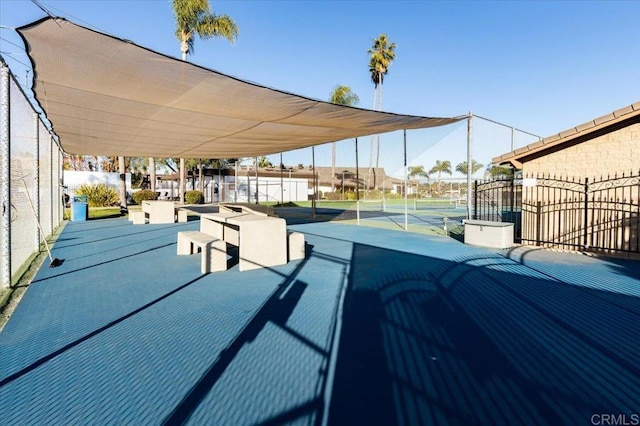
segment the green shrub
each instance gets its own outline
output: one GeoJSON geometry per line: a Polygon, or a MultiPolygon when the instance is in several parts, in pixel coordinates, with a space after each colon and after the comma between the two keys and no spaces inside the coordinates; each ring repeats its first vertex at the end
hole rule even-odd
{"type": "Polygon", "coordinates": [[[325,193],[326,199],[329,200],[341,200],[342,198],[342,193],[339,191],[335,191],[337,192],[329,192],[325,193]]]}
{"type": "Polygon", "coordinates": [[[152,191],[148,190],[141,190],[136,192],[132,194],[132,196],[136,204],[140,204],[145,200],[155,200],[157,197],[156,193],[152,191]]]}
{"type": "Polygon", "coordinates": [[[204,202],[204,196],[202,192],[197,190],[190,190],[192,191],[187,191],[185,194],[185,203],[190,204],[203,204],[204,202]]]}
{"type": "Polygon", "coordinates": [[[382,193],[381,191],[377,189],[373,189],[373,190],[366,191],[365,193],[361,195],[361,199],[371,199],[375,200],[382,199],[382,193]]]}
{"type": "Polygon", "coordinates": [[[345,193],[345,199],[348,200],[356,200],[356,195],[355,191],[348,191],[346,192],[345,193]]]}
{"type": "Polygon", "coordinates": [[[81,186],[75,191],[75,196],[87,196],[88,207],[103,207],[118,206],[120,203],[119,196],[116,190],[104,184],[86,184],[81,186]]]}

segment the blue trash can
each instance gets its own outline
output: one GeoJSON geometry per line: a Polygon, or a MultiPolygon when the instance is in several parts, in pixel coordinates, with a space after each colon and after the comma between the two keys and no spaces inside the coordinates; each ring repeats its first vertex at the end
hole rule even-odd
{"type": "Polygon", "coordinates": [[[74,196],[71,205],[71,221],[86,221],[88,218],[88,201],[86,196],[74,196]]]}

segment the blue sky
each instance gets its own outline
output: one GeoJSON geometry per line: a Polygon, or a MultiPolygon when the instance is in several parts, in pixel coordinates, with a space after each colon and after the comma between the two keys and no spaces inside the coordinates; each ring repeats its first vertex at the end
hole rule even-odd
{"type": "MultiPolygon", "coordinates": [[[[197,40],[191,62],[249,81],[312,98],[327,100],[335,84],[349,85],[360,98],[360,107],[372,109],[373,89],[368,71],[368,50],[374,38],[384,32],[397,46],[397,57],[384,81],[383,110],[425,116],[453,116],[472,113],[545,137],[640,101],[640,1],[435,2],[421,1],[211,1],[213,11],[230,15],[237,23],[241,34],[233,46],[225,40],[197,40]]],[[[171,56],[180,56],[169,0],[121,1],[42,1],[40,2],[54,14],[171,56]]],[[[436,160],[450,160],[454,165],[466,159],[466,124],[458,124],[447,128],[409,133],[409,162],[429,169],[436,160]]],[[[474,123],[473,158],[485,164],[493,157],[509,151],[511,131],[476,119],[474,123]]],[[[43,12],[28,0],[1,0],[0,5],[0,24],[8,28],[23,25],[43,16],[43,12]]],[[[28,63],[17,34],[9,28],[0,29],[0,52],[23,83],[24,79],[23,62],[28,63]]],[[[382,164],[393,174],[401,164],[401,133],[383,135],[382,164]]],[[[339,143],[338,163],[353,163],[353,142],[339,143]]],[[[285,163],[311,164],[310,150],[285,154],[285,163]]],[[[316,163],[330,165],[330,147],[316,148],[316,163]]],[[[361,144],[360,166],[368,164],[368,139],[361,144]]],[[[516,133],[515,147],[531,142],[536,138],[516,133]]]]}

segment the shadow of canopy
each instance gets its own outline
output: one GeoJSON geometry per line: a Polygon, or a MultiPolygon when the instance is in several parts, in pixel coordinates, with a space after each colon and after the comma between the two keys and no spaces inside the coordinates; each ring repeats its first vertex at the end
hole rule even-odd
{"type": "Polygon", "coordinates": [[[329,424],[493,424],[566,424],[587,422],[594,413],[633,413],[640,398],[640,363],[636,355],[640,349],[640,298],[567,284],[497,255],[461,257],[450,261],[357,244],[353,248],[351,271],[346,297],[329,424]]]}

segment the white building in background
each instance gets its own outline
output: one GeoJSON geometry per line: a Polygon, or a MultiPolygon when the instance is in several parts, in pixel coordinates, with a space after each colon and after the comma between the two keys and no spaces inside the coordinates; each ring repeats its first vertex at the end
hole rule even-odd
{"type": "MultiPolygon", "coordinates": [[[[287,173],[283,174],[282,178],[278,176],[259,174],[257,178],[253,173],[245,174],[239,174],[237,178],[233,175],[203,175],[204,187],[200,189],[198,177],[189,177],[186,182],[186,191],[195,189],[203,192],[206,203],[224,202],[229,203],[256,203],[256,193],[259,202],[287,202],[306,201],[310,199],[311,184],[309,178],[292,177],[287,173]]],[[[177,177],[171,174],[170,178],[160,177],[156,185],[159,199],[177,199],[179,194],[177,177]]]]}
{"type": "MultiPolygon", "coordinates": [[[[235,170],[223,170],[224,174],[204,174],[204,188],[199,188],[199,178],[190,175],[186,181],[186,191],[195,189],[203,192],[207,203],[223,202],[256,203],[256,193],[259,202],[286,202],[308,201],[312,194],[312,181],[303,170],[267,171],[260,169],[257,178],[254,170],[239,169],[237,178],[232,174],[235,170]]],[[[72,197],[81,185],[104,184],[117,191],[119,187],[119,174],[115,172],[111,173],[106,172],[76,171],[65,170],[63,173],[64,193],[72,197]]],[[[159,199],[179,199],[179,183],[176,175],[157,175],[156,190],[159,199]]],[[[132,187],[131,174],[126,173],[126,190],[129,195],[141,189],[132,187]]]]}
{"type": "Polygon", "coordinates": [[[282,179],[277,177],[251,176],[238,176],[237,180],[232,176],[224,176],[223,200],[227,202],[256,202],[256,191],[257,193],[257,202],[288,202],[305,201],[309,200],[312,189],[308,179],[304,178],[295,178],[285,175],[282,179]]]}

